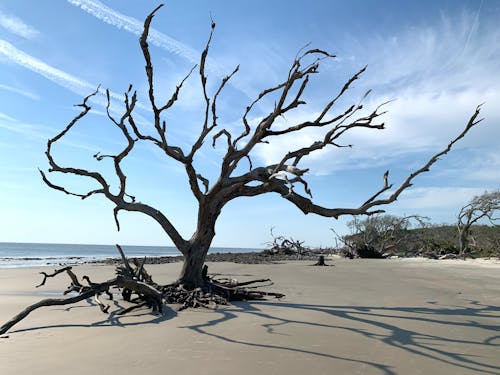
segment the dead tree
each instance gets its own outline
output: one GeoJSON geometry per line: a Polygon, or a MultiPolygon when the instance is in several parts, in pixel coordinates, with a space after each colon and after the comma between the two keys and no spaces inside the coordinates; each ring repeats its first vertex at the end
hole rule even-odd
{"type": "Polygon", "coordinates": [[[304,241],[295,240],[292,238],[287,238],[281,235],[277,236],[273,233],[273,228],[271,228],[270,233],[273,239],[273,240],[266,244],[270,247],[265,252],[271,255],[279,254],[290,255],[296,255],[298,259],[302,255],[310,250],[304,247],[303,248],[304,241]]]}
{"type": "Polygon", "coordinates": [[[410,187],[417,176],[427,171],[442,156],[448,153],[454,144],[466,135],[469,130],[481,121],[478,117],[480,110],[478,106],[463,131],[442,150],[434,155],[420,168],[410,174],[399,186],[386,195],[393,187],[385,173],[382,186],[370,197],[356,208],[328,208],[315,204],[305,176],[308,170],[300,167],[300,162],[308,156],[329,147],[344,147],[340,138],[354,129],[381,130],[386,126],[378,120],[383,113],[380,105],[368,114],[361,114],[363,106],[360,102],[340,111],[336,107],[337,102],[365,70],[366,66],[354,74],[331,99],[326,100],[320,113],[303,122],[292,124],[283,128],[276,125],[279,118],[306,104],[304,97],[309,81],[319,72],[320,64],[326,59],[334,59],[334,55],[319,49],[312,49],[300,52],[293,61],[283,80],[263,90],[246,108],[242,116],[241,132],[231,132],[219,126],[217,104],[226,85],[239,70],[238,66],[220,82],[212,93],[207,85],[206,62],[215,25],[212,21],[209,37],[201,56],[197,71],[204,100],[204,106],[199,135],[190,147],[182,148],[167,139],[165,113],[176,104],[184,82],[194,72],[194,66],[179,84],[168,101],[160,102],[155,94],[155,73],[147,40],[151,22],[160,5],[145,19],[143,32],[140,38],[140,46],[145,62],[145,70],[148,83],[148,95],[153,117],[154,127],[142,129],[133,118],[137,102],[137,96],[131,85],[124,95],[124,111],[120,117],[113,116],[110,110],[110,94],[107,90],[107,113],[110,121],[123,135],[124,145],[121,151],[113,155],[94,154],[97,161],[111,160],[119,185],[112,188],[111,180],[96,171],[64,165],[54,157],[53,148],[63,138],[92,110],[88,100],[98,94],[98,90],[85,98],[79,105],[82,109],[61,132],[47,142],[46,154],[51,174],[69,174],[87,178],[97,184],[97,188],[86,192],[75,192],[52,181],[46,172],[41,171],[42,180],[50,187],[83,199],[102,194],[114,205],[114,218],[119,231],[119,211],[139,212],[153,218],[162,228],[185,258],[178,282],[190,289],[199,287],[205,290],[211,289],[202,273],[206,256],[215,234],[215,225],[222,210],[227,203],[239,197],[250,197],[274,192],[306,214],[312,213],[326,217],[337,218],[343,215],[370,215],[384,211],[379,207],[394,202],[404,190],[410,187]],[[121,164],[141,141],[158,148],[165,157],[173,159],[183,167],[192,193],[198,204],[197,222],[196,229],[190,238],[184,238],[165,213],[151,205],[140,202],[127,191],[127,178],[121,164]],[[297,134],[310,129],[324,129],[324,135],[308,146],[287,150],[275,164],[255,166],[252,161],[252,152],[257,145],[270,142],[277,137],[287,134],[297,134]],[[225,153],[221,160],[217,178],[211,182],[196,169],[195,162],[200,150],[209,138],[213,147],[219,141],[224,140],[225,153]],[[274,98],[275,104],[257,124],[251,124],[250,117],[257,105],[262,106],[274,98]],[[297,192],[297,186],[302,187],[305,194],[297,192]]]}
{"type": "Polygon", "coordinates": [[[71,280],[70,284],[63,295],[74,292],[78,295],[65,298],[48,298],[40,301],[26,308],[0,327],[0,334],[4,334],[16,324],[25,318],[32,312],[37,309],[42,307],[66,305],[76,303],[93,297],[103,313],[107,313],[109,309],[109,305],[105,305],[99,298],[102,293],[106,293],[111,300],[114,295],[110,292],[110,288],[115,287],[137,293],[141,301],[146,301],[154,310],[161,314],[163,308],[162,293],[151,283],[145,283],[141,273],[133,271],[128,262],[124,257],[124,261],[127,267],[121,267],[117,268],[117,277],[100,283],[93,283],[88,276],[83,276],[81,281],[85,280],[88,285],[84,285],[79,281],[77,276],[73,271],[71,265],[57,270],[52,273],[40,272],[43,276],[43,280],[37,287],[45,285],[47,279],[55,277],[60,274],[66,273],[71,280]]]}
{"type": "Polygon", "coordinates": [[[422,217],[417,215],[403,216],[402,217],[391,215],[376,215],[363,219],[356,217],[348,223],[351,233],[344,236],[338,236],[332,228],[332,230],[340,240],[347,248],[349,253],[362,258],[385,258],[387,253],[395,252],[399,246],[416,234],[408,230],[416,225],[421,228],[426,226],[428,218],[422,217]]]}
{"type": "Polygon", "coordinates": [[[141,261],[134,259],[131,265],[119,245],[116,246],[122,258],[123,264],[116,267],[116,277],[103,282],[92,282],[88,276],[83,276],[81,283],[71,266],[67,266],[56,270],[52,273],[40,272],[43,276],[43,280],[36,288],[44,286],[48,279],[66,273],[71,281],[69,286],[63,294],[76,293],[76,295],[64,298],[47,298],[27,307],[22,311],[0,327],[0,335],[5,333],[35,310],[42,307],[68,305],[93,298],[103,313],[108,313],[110,306],[102,302],[99,298],[101,294],[106,293],[109,299],[113,300],[112,288],[120,288],[123,299],[132,305],[115,313],[121,315],[142,307],[146,306],[152,309],[153,313],[162,314],[164,304],[177,304],[179,310],[199,307],[214,308],[229,301],[242,300],[260,300],[268,296],[282,299],[283,294],[257,290],[255,285],[266,286],[272,285],[269,279],[261,279],[242,282],[232,279],[218,279],[208,274],[205,266],[203,276],[211,290],[206,291],[200,288],[188,289],[178,283],[163,285],[155,283],[150,275],[144,267],[145,259],[141,261]]]}
{"type": "Polygon", "coordinates": [[[494,225],[498,225],[499,217],[494,215],[500,214],[500,189],[492,192],[486,192],[481,195],[475,197],[466,205],[462,207],[458,215],[457,224],[459,239],[459,255],[464,258],[466,257],[469,250],[471,239],[471,227],[483,219],[494,225]]]}

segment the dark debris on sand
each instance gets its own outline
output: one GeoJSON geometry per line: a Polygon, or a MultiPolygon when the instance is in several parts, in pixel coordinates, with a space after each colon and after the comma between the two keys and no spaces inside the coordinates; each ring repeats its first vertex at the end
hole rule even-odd
{"type": "MultiPolygon", "coordinates": [[[[317,261],[320,255],[326,255],[331,254],[329,250],[322,249],[318,250],[310,250],[303,254],[274,254],[267,250],[259,252],[233,253],[216,253],[208,254],[206,258],[206,262],[230,262],[248,264],[256,264],[277,263],[287,261],[296,260],[317,261]]],[[[161,264],[179,262],[183,261],[183,256],[165,256],[163,257],[147,257],[145,264],[161,264]]],[[[99,260],[91,262],[92,263],[107,264],[114,265],[121,262],[121,258],[112,258],[110,259],[99,260]]]]}

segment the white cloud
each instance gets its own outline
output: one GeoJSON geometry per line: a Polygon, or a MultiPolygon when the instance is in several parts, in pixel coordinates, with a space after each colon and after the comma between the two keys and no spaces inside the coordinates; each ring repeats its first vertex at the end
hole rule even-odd
{"type": "Polygon", "coordinates": [[[460,157],[446,172],[453,175],[459,176],[469,183],[481,184],[489,189],[491,188],[500,187],[500,153],[496,150],[484,151],[480,148],[474,152],[466,154],[460,157]]]}
{"type": "MultiPolygon", "coordinates": [[[[355,85],[360,91],[374,87],[374,92],[365,105],[368,110],[389,99],[397,99],[385,108],[389,112],[381,118],[386,124],[386,129],[382,131],[357,130],[347,134],[340,142],[344,144],[354,144],[352,149],[329,149],[308,158],[302,165],[310,167],[312,173],[326,174],[336,170],[369,167],[386,164],[389,158],[394,161],[401,157],[424,152],[430,156],[440,150],[462,130],[478,104],[485,102],[481,116],[487,118],[454,148],[474,148],[484,153],[497,152],[500,129],[496,124],[500,119],[500,54],[500,28],[495,24],[481,23],[481,18],[476,14],[464,14],[454,20],[443,16],[440,23],[435,25],[414,26],[397,35],[372,37],[362,42],[355,40],[349,41],[346,51],[355,55],[355,61],[349,60],[340,63],[350,65],[368,62],[368,70],[355,85]]],[[[309,145],[322,134],[317,129],[306,133],[281,137],[272,141],[270,145],[260,145],[256,153],[260,159],[269,164],[277,161],[287,152],[300,146],[309,145]]],[[[304,108],[287,116],[289,125],[314,118],[319,108],[304,108]]],[[[346,99],[352,98],[353,93],[347,93],[346,99]]]]}
{"type": "Polygon", "coordinates": [[[492,85],[491,76],[497,74],[500,64],[498,60],[500,31],[497,24],[482,21],[477,13],[463,13],[453,18],[443,15],[438,23],[431,25],[417,25],[410,27],[396,35],[374,36],[363,41],[355,40],[349,41],[349,53],[355,54],[355,60],[368,65],[368,70],[360,82],[371,87],[382,87],[390,91],[416,87],[425,92],[448,90],[459,90],[472,86],[482,89],[492,85]]]}
{"type": "Polygon", "coordinates": [[[398,207],[415,210],[440,210],[457,209],[463,206],[471,199],[475,196],[483,193],[486,189],[478,187],[426,187],[424,188],[416,188],[410,189],[404,192],[399,201],[398,207]]]}
{"type": "Polygon", "coordinates": [[[69,74],[53,67],[21,51],[5,40],[0,40],[0,53],[7,57],[12,61],[36,73],[41,75],[55,83],[79,95],[84,96],[92,92],[97,86],[69,74]]]}
{"type": "MultiPolygon", "coordinates": [[[[59,69],[55,68],[36,58],[18,49],[8,42],[4,40],[0,39],[0,54],[5,56],[15,63],[28,69],[46,78],[64,88],[82,97],[86,96],[95,90],[97,86],[59,69]]],[[[40,127],[27,124],[20,123],[11,118],[8,118],[12,123],[1,122],[0,127],[37,138],[47,138],[52,135],[52,132],[41,132],[40,127]]],[[[114,116],[119,117],[123,115],[123,96],[110,91],[111,103],[110,111],[114,116]]],[[[135,111],[134,115],[135,123],[148,129],[152,129],[152,122],[142,114],[135,111]]],[[[99,96],[95,96],[90,100],[104,108],[107,104],[104,93],[101,89],[99,96]]],[[[95,151],[95,147],[90,147],[84,144],[74,144],[66,142],[69,145],[80,148],[95,151]]],[[[150,108],[139,102],[135,106],[146,111],[146,114],[151,114],[150,108]]],[[[102,116],[108,116],[105,112],[92,110],[91,113],[102,116]]],[[[0,88],[8,88],[6,87],[0,86],[0,88]]]]}
{"type": "MultiPolygon", "coordinates": [[[[353,143],[369,147],[389,148],[396,153],[435,150],[441,148],[462,131],[478,105],[485,100],[480,117],[485,117],[486,121],[478,125],[457,147],[476,146],[480,144],[492,146],[493,139],[478,139],[477,134],[485,135],[484,130],[492,131],[500,135],[500,131],[492,124],[500,118],[500,110],[494,103],[500,102],[500,90],[482,91],[474,87],[470,87],[459,92],[444,92],[421,93],[411,89],[401,91],[398,99],[387,106],[388,112],[383,119],[386,123],[386,129],[381,133],[377,134],[373,132],[358,132],[353,138],[353,143]]],[[[385,97],[375,98],[376,102],[382,102],[389,99],[385,97]]],[[[376,105],[374,100],[372,105],[376,105]]]]}
{"type": "Polygon", "coordinates": [[[11,117],[5,114],[0,112],[0,120],[14,121],[16,120],[11,117]]]}
{"type": "Polygon", "coordinates": [[[12,33],[27,39],[32,39],[39,35],[39,32],[31,26],[25,23],[17,17],[8,15],[0,12],[0,26],[12,33]]]}

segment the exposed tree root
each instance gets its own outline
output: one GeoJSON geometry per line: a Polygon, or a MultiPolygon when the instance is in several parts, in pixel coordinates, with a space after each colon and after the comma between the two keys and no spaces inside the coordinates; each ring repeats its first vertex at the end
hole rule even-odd
{"type": "Polygon", "coordinates": [[[145,260],[132,259],[133,267],[125,256],[121,248],[117,246],[124,264],[116,267],[116,277],[101,283],[92,282],[88,276],[81,277],[87,285],[82,284],[70,266],[55,270],[51,273],[41,272],[43,279],[37,287],[44,286],[48,279],[64,273],[68,275],[71,281],[68,287],[63,294],[76,293],[77,295],[59,299],[53,298],[44,299],[26,308],[0,327],[0,335],[6,333],[16,324],[25,318],[33,311],[41,307],[73,304],[93,297],[102,312],[108,313],[110,306],[102,302],[99,298],[104,292],[111,301],[114,295],[109,291],[111,287],[120,289],[124,300],[134,305],[120,310],[117,314],[122,315],[145,306],[151,308],[153,313],[163,313],[163,304],[180,304],[179,310],[200,307],[214,309],[221,305],[227,305],[230,301],[253,300],[260,300],[268,297],[283,298],[284,294],[254,290],[253,288],[272,285],[270,279],[263,279],[241,282],[226,278],[217,279],[212,276],[208,275],[206,265],[203,272],[204,286],[193,289],[188,289],[178,282],[167,285],[161,285],[154,282],[151,276],[144,267],[145,260]]]}
{"type": "MultiPolygon", "coordinates": [[[[239,283],[231,279],[218,279],[208,276],[204,286],[191,290],[186,289],[182,284],[176,283],[164,286],[162,290],[165,302],[168,304],[181,304],[180,310],[199,307],[212,308],[217,308],[218,305],[226,305],[231,301],[254,300],[259,300],[263,299],[267,296],[278,298],[283,298],[285,294],[268,292],[256,290],[250,290],[254,287],[241,287],[257,283],[270,282],[270,279],[263,279],[255,280],[239,283]]],[[[271,283],[264,286],[272,285],[271,283]]]]}

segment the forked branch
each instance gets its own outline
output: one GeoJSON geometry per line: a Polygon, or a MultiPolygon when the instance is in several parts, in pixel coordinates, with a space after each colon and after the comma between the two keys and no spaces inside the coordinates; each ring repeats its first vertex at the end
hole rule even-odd
{"type": "Polygon", "coordinates": [[[56,162],[52,152],[53,145],[68,133],[90,111],[89,100],[97,91],[85,98],[80,106],[83,110],[57,135],[48,141],[46,154],[50,165],[49,171],[83,177],[98,185],[87,192],[74,192],[49,180],[44,172],[40,172],[43,180],[49,187],[83,199],[100,194],[112,202],[115,222],[119,229],[118,215],[121,211],[140,212],[154,219],[162,228],[186,259],[192,256],[198,257],[199,262],[186,263],[186,270],[194,263],[197,272],[187,272],[190,276],[181,275],[180,280],[191,278],[190,284],[205,286],[206,281],[201,276],[201,267],[215,235],[216,222],[223,208],[229,201],[243,196],[250,197],[268,193],[278,193],[306,214],[311,213],[327,217],[337,218],[342,215],[371,215],[384,211],[381,207],[397,200],[404,190],[411,187],[416,177],[427,171],[479,122],[480,105],[475,111],[464,130],[441,151],[432,156],[423,166],[412,173],[394,190],[386,172],[382,186],[360,205],[353,208],[330,208],[318,205],[312,201],[313,192],[307,180],[308,169],[300,165],[307,158],[328,148],[352,147],[341,140],[354,130],[377,131],[386,128],[380,117],[385,113],[385,102],[370,111],[364,112],[363,102],[369,94],[369,89],[358,101],[338,110],[337,105],[365,71],[363,66],[319,106],[319,111],[304,121],[284,124],[279,119],[292,114],[298,108],[305,105],[311,82],[317,78],[321,64],[336,57],[321,49],[302,49],[295,57],[281,80],[262,90],[246,108],[242,116],[242,129],[232,132],[219,124],[218,102],[239,70],[238,66],[219,79],[215,86],[209,85],[208,68],[210,47],[216,24],[211,20],[209,37],[201,54],[199,64],[192,68],[175,88],[169,100],[159,103],[156,91],[155,73],[148,38],[152,21],[161,4],[147,16],[139,42],[145,64],[148,96],[153,117],[153,128],[141,129],[134,119],[137,103],[137,96],[131,85],[124,95],[124,110],[120,117],[111,114],[109,92],[107,106],[108,119],[119,131],[125,143],[117,154],[96,154],[96,161],[112,161],[114,175],[118,182],[117,189],[111,189],[110,180],[97,171],[67,167],[56,162]],[[150,205],[142,203],[127,191],[127,177],[121,163],[130,156],[138,142],[145,142],[159,148],[166,157],[176,160],[184,169],[192,193],[198,204],[197,226],[189,240],[185,240],[164,213],[150,205]],[[177,103],[184,83],[191,77],[196,66],[203,106],[192,143],[185,148],[171,144],[167,134],[166,112],[177,103]],[[277,137],[298,136],[311,129],[322,133],[308,144],[282,149],[276,160],[268,165],[253,165],[256,158],[250,158],[261,143],[272,143],[277,137]],[[196,162],[208,138],[214,146],[219,137],[225,139],[223,156],[211,182],[205,172],[197,169],[196,162]],[[275,104],[266,110],[261,110],[271,101],[275,104]],[[298,187],[304,191],[304,196],[296,192],[298,187]]]}
{"type": "Polygon", "coordinates": [[[358,208],[338,208],[330,209],[313,204],[310,200],[299,195],[294,192],[291,195],[284,185],[277,186],[274,191],[281,194],[285,198],[294,204],[306,214],[311,213],[317,214],[321,216],[337,218],[342,215],[370,215],[385,212],[382,208],[373,210],[373,208],[389,204],[397,200],[403,191],[412,186],[414,180],[417,176],[430,170],[430,167],[451,150],[452,146],[466,135],[470,129],[483,120],[477,118],[480,113],[480,106],[478,106],[468,122],[464,130],[441,151],[434,155],[420,168],[412,173],[403,181],[399,187],[395,190],[386,198],[380,198],[382,194],[391,189],[392,185],[388,183],[388,172],[385,173],[383,179],[384,183],[381,189],[377,192],[358,208]]]}

